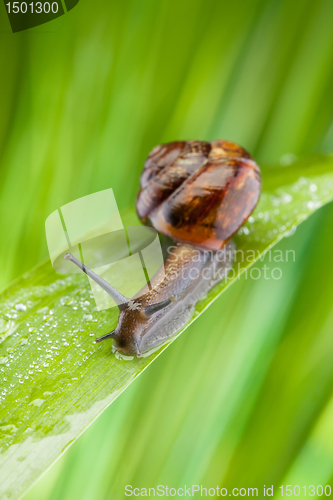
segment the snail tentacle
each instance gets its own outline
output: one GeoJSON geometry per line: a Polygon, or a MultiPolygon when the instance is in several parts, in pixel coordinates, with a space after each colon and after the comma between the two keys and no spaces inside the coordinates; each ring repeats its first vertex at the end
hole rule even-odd
{"type": "Polygon", "coordinates": [[[126,298],[111,285],[102,278],[95,273],[85,265],[75,258],[71,253],[67,253],[64,257],[65,260],[69,260],[72,262],[90,277],[94,281],[115,301],[117,305],[120,310],[124,308],[129,299],[126,298]]]}

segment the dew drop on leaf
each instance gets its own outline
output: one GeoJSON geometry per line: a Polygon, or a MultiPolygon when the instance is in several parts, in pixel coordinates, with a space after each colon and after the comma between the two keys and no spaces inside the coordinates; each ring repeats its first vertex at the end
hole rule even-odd
{"type": "Polygon", "coordinates": [[[27,308],[26,305],[25,305],[21,303],[20,303],[16,305],[15,308],[18,311],[26,311],[27,308]]]}

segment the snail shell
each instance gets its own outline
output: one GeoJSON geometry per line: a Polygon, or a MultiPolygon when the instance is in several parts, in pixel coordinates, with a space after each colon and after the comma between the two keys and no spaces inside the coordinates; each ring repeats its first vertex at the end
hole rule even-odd
{"type": "Polygon", "coordinates": [[[152,226],[158,231],[180,242],[188,243],[197,247],[213,250],[221,249],[246,221],[258,202],[261,186],[260,169],[246,150],[231,142],[218,140],[213,142],[193,141],[180,141],[158,146],[153,149],[145,163],[145,167],[141,177],[141,186],[136,203],[137,213],[143,222],[152,226]]]}

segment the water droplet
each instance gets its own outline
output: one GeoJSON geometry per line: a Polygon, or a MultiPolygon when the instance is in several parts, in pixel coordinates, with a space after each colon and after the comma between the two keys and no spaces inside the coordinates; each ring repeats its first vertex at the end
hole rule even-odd
{"type": "Polygon", "coordinates": [[[91,321],[93,318],[94,317],[90,314],[87,314],[83,315],[83,320],[87,321],[91,321]]]}
{"type": "Polygon", "coordinates": [[[321,207],[321,203],[318,201],[309,201],[307,204],[307,209],[308,207],[311,211],[311,209],[315,209],[321,207]]]}
{"type": "Polygon", "coordinates": [[[281,166],[288,166],[295,162],[298,159],[297,156],[292,153],[286,153],[288,154],[284,154],[280,159],[280,162],[281,166]]]}
{"type": "Polygon", "coordinates": [[[116,359],[120,360],[129,361],[134,359],[134,356],[127,356],[123,354],[116,350],[115,353],[115,355],[116,359]]]}
{"type": "Polygon", "coordinates": [[[48,314],[49,310],[49,309],[48,307],[44,307],[40,309],[36,312],[43,314],[48,314]]]}
{"type": "Polygon", "coordinates": [[[290,228],[290,230],[285,233],[285,237],[289,237],[293,235],[293,233],[294,235],[297,229],[297,227],[298,226],[294,225],[290,228]]]}
{"type": "Polygon", "coordinates": [[[18,311],[26,311],[27,308],[26,305],[25,305],[21,303],[20,303],[16,305],[15,308],[18,311]]]}
{"type": "Polygon", "coordinates": [[[8,358],[6,357],[0,357],[0,364],[6,364],[8,360],[8,358]]]}
{"type": "Polygon", "coordinates": [[[30,403],[29,404],[33,405],[38,407],[42,405],[45,400],[41,399],[36,399],[34,400],[30,403]]]}
{"type": "Polygon", "coordinates": [[[285,192],[282,196],[282,202],[285,204],[290,203],[292,200],[292,196],[290,194],[286,193],[285,192]]]}

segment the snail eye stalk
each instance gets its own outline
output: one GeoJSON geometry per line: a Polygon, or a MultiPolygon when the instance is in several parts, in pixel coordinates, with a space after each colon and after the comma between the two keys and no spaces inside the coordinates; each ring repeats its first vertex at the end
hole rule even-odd
{"type": "Polygon", "coordinates": [[[67,253],[64,257],[65,260],[69,260],[72,262],[84,272],[104,290],[116,303],[119,309],[121,310],[125,308],[128,301],[129,300],[125,297],[107,282],[78,260],[70,253],[67,253]]]}
{"type": "Polygon", "coordinates": [[[136,354],[139,359],[140,358],[142,357],[142,354],[137,341],[135,338],[133,343],[136,351],[136,354]]]}
{"type": "Polygon", "coordinates": [[[114,339],[116,338],[115,329],[107,334],[96,339],[95,338],[95,343],[98,343],[104,340],[109,339],[114,339]]]}
{"type": "Polygon", "coordinates": [[[149,317],[162,309],[163,309],[175,301],[175,300],[174,296],[171,296],[170,298],[164,301],[162,301],[158,303],[146,306],[144,309],[144,314],[149,317]]]}

